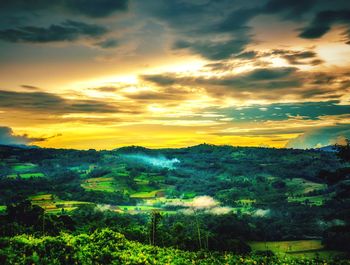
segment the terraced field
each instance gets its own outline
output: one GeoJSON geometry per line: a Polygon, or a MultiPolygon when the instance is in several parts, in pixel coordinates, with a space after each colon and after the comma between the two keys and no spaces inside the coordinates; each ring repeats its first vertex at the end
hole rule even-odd
{"type": "Polygon", "coordinates": [[[84,189],[89,190],[99,191],[108,192],[113,192],[117,191],[117,186],[113,178],[111,177],[102,177],[98,178],[91,178],[84,180],[82,184],[81,185],[84,189]]]}
{"type": "Polygon", "coordinates": [[[92,204],[88,202],[74,201],[67,201],[61,200],[55,196],[51,194],[36,194],[38,195],[30,196],[29,199],[31,200],[32,204],[37,205],[44,209],[47,212],[53,214],[64,212],[68,212],[78,208],[79,205],[86,204],[92,204]]]}

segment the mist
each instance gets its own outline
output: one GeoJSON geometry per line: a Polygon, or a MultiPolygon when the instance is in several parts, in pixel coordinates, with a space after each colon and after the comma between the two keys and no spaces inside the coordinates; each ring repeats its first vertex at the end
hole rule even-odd
{"type": "Polygon", "coordinates": [[[151,165],[155,167],[171,169],[175,169],[177,164],[181,163],[180,162],[177,158],[169,159],[163,156],[156,156],[158,157],[144,155],[138,154],[134,154],[136,155],[125,155],[126,158],[143,162],[143,163],[151,165]]]}

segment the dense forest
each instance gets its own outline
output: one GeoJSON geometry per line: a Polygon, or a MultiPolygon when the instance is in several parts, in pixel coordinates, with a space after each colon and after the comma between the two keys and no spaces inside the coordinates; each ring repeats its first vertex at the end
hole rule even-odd
{"type": "Polygon", "coordinates": [[[125,147],[109,151],[56,149],[16,146],[0,146],[0,264],[286,264],[349,264],[350,216],[350,179],[349,146],[338,147],[334,151],[238,147],[201,144],[193,147],[174,149],[149,149],[137,146],[125,147]]]}

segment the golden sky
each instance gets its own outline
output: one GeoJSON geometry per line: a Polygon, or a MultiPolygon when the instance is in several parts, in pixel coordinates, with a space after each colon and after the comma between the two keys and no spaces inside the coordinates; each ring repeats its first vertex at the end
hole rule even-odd
{"type": "Polygon", "coordinates": [[[221,0],[105,0],[61,1],[12,0],[0,2],[0,144],[30,144],[45,147],[89,149],[109,149],[129,145],[140,145],[148,147],[181,147],[202,143],[256,146],[310,148],[334,144],[350,137],[350,3],[346,1],[306,0],[302,1],[276,0],[235,1],[221,0]]]}

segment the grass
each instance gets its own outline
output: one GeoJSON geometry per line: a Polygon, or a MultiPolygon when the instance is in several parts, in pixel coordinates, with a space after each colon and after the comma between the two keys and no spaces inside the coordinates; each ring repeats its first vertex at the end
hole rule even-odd
{"type": "Polygon", "coordinates": [[[19,163],[14,165],[13,164],[12,169],[15,171],[19,173],[23,173],[34,170],[37,168],[37,165],[30,163],[19,163]]]}
{"type": "Polygon", "coordinates": [[[307,204],[316,206],[320,206],[324,204],[325,198],[323,195],[319,195],[317,196],[313,196],[295,197],[288,197],[288,202],[298,202],[303,204],[307,204]]]}
{"type": "Polygon", "coordinates": [[[257,200],[249,199],[242,199],[234,201],[239,204],[246,205],[251,205],[257,202],[255,201],[257,200]]]}
{"type": "Polygon", "coordinates": [[[99,178],[92,178],[84,180],[82,184],[81,185],[84,189],[89,190],[101,191],[108,192],[115,192],[117,189],[113,178],[111,177],[101,177],[99,178]]]}
{"type": "Polygon", "coordinates": [[[0,205],[0,213],[5,212],[7,207],[4,205],[0,205]]]}
{"type": "Polygon", "coordinates": [[[275,254],[285,256],[302,257],[313,258],[318,256],[322,258],[330,258],[336,255],[340,254],[342,252],[325,250],[320,240],[299,240],[295,241],[283,241],[261,242],[248,242],[253,251],[259,251],[270,250],[274,252],[275,254]]]}
{"type": "Polygon", "coordinates": [[[39,172],[35,172],[33,173],[20,173],[7,175],[7,178],[12,179],[16,179],[18,177],[22,179],[39,178],[45,177],[45,175],[43,173],[39,172]]]}
{"type": "Polygon", "coordinates": [[[34,202],[39,201],[43,201],[52,200],[54,199],[54,195],[50,194],[39,194],[31,196],[30,195],[29,199],[34,202]]]}
{"type": "Polygon", "coordinates": [[[190,199],[196,197],[197,193],[195,192],[185,192],[184,191],[183,198],[188,199],[190,199]]]}
{"type": "Polygon", "coordinates": [[[159,190],[155,190],[146,192],[140,192],[134,193],[130,195],[131,198],[144,199],[151,199],[156,198],[159,192],[164,192],[164,190],[160,189],[159,190]]]}
{"type": "Polygon", "coordinates": [[[304,195],[309,193],[313,191],[325,190],[327,186],[326,185],[326,184],[317,183],[300,178],[295,178],[291,179],[287,179],[286,182],[290,197],[292,195],[304,195]]]}
{"type": "Polygon", "coordinates": [[[40,172],[36,172],[34,173],[23,173],[19,174],[21,178],[25,179],[32,178],[39,178],[44,177],[46,176],[42,173],[40,172]]]}

